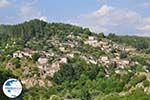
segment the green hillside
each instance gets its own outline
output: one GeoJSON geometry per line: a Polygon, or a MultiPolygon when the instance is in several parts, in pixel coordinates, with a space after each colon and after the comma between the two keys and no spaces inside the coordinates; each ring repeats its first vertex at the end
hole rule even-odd
{"type": "MultiPolygon", "coordinates": [[[[68,24],[58,23],[49,23],[35,19],[30,21],[15,25],[0,25],[0,85],[1,87],[5,80],[11,77],[14,77],[22,81],[23,87],[23,92],[20,97],[24,100],[91,100],[149,100],[150,94],[150,51],[150,37],[124,36],[118,36],[114,34],[110,34],[106,36],[102,33],[95,33],[91,32],[88,28],[84,28],[68,24]]],[[[8,100],[0,90],[0,93],[0,100],[8,100]]]]}

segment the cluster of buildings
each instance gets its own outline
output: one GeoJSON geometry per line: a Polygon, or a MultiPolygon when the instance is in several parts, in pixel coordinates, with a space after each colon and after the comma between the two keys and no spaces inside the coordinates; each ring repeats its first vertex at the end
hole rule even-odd
{"type": "MultiPolygon", "coordinates": [[[[58,71],[60,69],[60,65],[68,63],[68,58],[73,58],[76,53],[80,54],[80,57],[86,61],[87,63],[91,63],[97,65],[97,64],[101,64],[107,67],[109,67],[111,63],[115,64],[115,66],[119,69],[124,69],[125,67],[130,65],[133,64],[133,63],[126,59],[120,59],[120,51],[125,51],[128,53],[132,52],[136,49],[131,48],[127,48],[125,49],[124,47],[112,42],[112,41],[105,39],[103,39],[99,41],[94,36],[90,36],[84,41],[83,42],[84,44],[88,44],[94,48],[94,47],[98,47],[103,51],[105,52],[105,55],[100,56],[98,59],[93,58],[95,57],[83,55],[82,52],[73,49],[80,44],[78,43],[80,42],[75,41],[75,39],[81,40],[81,37],[76,37],[73,35],[68,35],[68,37],[66,38],[73,39],[72,41],[64,43],[61,43],[58,41],[53,40],[53,44],[55,44],[62,53],[62,55],[58,55],[51,50],[47,51],[49,52],[41,51],[35,51],[28,48],[23,49],[25,50],[20,51],[20,50],[13,53],[13,57],[15,58],[17,57],[21,58],[26,57],[32,58],[33,54],[35,53],[39,53],[40,56],[39,57],[36,63],[36,65],[40,71],[41,72],[39,72],[42,77],[45,78],[48,76],[53,77],[54,73],[58,71]],[[112,49],[115,49],[116,51],[115,53],[111,53],[112,49]],[[50,62],[50,58],[55,58],[51,61],[50,62]]],[[[41,85],[45,83],[41,80],[37,80],[39,81],[35,81],[35,83],[40,83],[41,85]]],[[[27,82],[31,83],[33,82],[32,78],[31,80],[24,80],[24,83],[28,83],[27,82]]],[[[116,70],[115,72],[120,74],[120,70],[116,70]]],[[[51,84],[50,81],[49,83],[51,84]]]]}
{"type": "MultiPolygon", "coordinates": [[[[94,47],[98,47],[103,51],[105,52],[105,55],[98,57],[100,58],[95,60],[91,57],[88,57],[84,56],[80,57],[82,58],[89,63],[89,62],[95,64],[101,64],[107,67],[111,66],[109,65],[111,64],[115,65],[118,69],[124,69],[124,68],[129,66],[132,65],[136,64],[138,62],[133,62],[132,60],[132,62],[128,59],[121,59],[120,56],[121,52],[123,51],[127,53],[129,57],[132,53],[133,52],[137,49],[130,47],[126,47],[125,49],[125,46],[118,45],[117,43],[112,42],[112,41],[107,39],[103,39],[99,41],[95,38],[97,37],[91,36],[89,36],[87,40],[83,43],[88,44],[94,47]],[[112,50],[114,50],[116,51],[112,53],[112,50]]],[[[118,73],[118,71],[115,72],[118,73]]]]}

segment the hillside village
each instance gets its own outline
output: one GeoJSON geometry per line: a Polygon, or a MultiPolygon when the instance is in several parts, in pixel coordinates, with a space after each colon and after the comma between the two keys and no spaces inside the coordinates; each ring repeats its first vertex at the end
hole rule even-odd
{"type": "MultiPolygon", "coordinates": [[[[0,78],[1,76],[0,85],[6,80],[13,77],[19,79],[23,86],[23,100],[39,100],[39,98],[42,100],[66,100],[70,99],[81,100],[126,100],[137,100],[138,97],[148,100],[150,95],[150,38],[145,37],[129,36],[119,36],[111,33],[107,36],[104,35],[104,33],[97,33],[91,32],[88,28],[84,28],[77,26],[68,24],[58,23],[49,23],[39,20],[35,19],[21,24],[15,25],[4,25],[0,26],[1,31],[0,32],[0,78]]],[[[0,98],[5,97],[0,90],[0,98]]]]}
{"type": "MultiPolygon", "coordinates": [[[[59,49],[62,53],[61,55],[57,54],[51,50],[47,51],[35,51],[28,48],[24,48],[23,50],[19,50],[13,53],[13,58],[18,58],[23,59],[24,57],[28,57],[32,59],[32,55],[36,53],[40,54],[39,55],[38,60],[37,60],[35,65],[39,70],[40,75],[40,79],[36,79],[37,75],[32,75],[35,77],[28,78],[24,78],[22,81],[23,84],[27,84],[29,87],[38,84],[41,86],[45,86],[46,83],[48,86],[52,86],[52,83],[49,81],[48,80],[45,84],[45,80],[47,77],[53,77],[54,73],[58,71],[60,69],[60,65],[68,63],[68,59],[71,58],[72,58],[77,54],[79,54],[82,59],[89,63],[96,65],[102,64],[103,65],[107,68],[109,69],[110,64],[112,64],[114,66],[116,75],[117,74],[127,74],[124,69],[126,69],[126,67],[133,66],[136,64],[140,64],[138,62],[134,62],[129,60],[130,59],[121,59],[120,56],[121,52],[125,52],[128,54],[128,58],[129,58],[134,55],[131,54],[136,51],[136,49],[132,47],[127,46],[125,47],[116,43],[112,42],[112,41],[105,38],[103,38],[100,40],[99,40],[94,36],[88,36],[83,42],[84,44],[92,46],[92,48],[98,47],[98,48],[102,50],[105,54],[100,56],[96,59],[91,55],[87,55],[85,51],[84,53],[76,50],[75,48],[80,45],[78,41],[75,41],[76,40],[81,40],[80,36],[68,35],[67,38],[74,41],[70,41],[65,43],[60,42],[56,40],[52,41],[53,44],[57,45],[59,49]],[[53,58],[51,62],[49,62],[50,57],[51,58],[53,58]]],[[[27,68],[23,70],[23,75],[27,75],[30,73],[30,69],[27,68]]],[[[109,77],[109,73],[107,73],[108,75],[109,77]]],[[[132,70],[127,70],[130,71],[132,70]]]]}

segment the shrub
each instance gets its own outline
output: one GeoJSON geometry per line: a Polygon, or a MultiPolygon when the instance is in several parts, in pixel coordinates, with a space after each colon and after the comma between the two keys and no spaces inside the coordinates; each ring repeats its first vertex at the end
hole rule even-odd
{"type": "Polygon", "coordinates": [[[34,53],[32,56],[32,60],[35,61],[37,61],[40,56],[39,53],[34,53]]]}
{"type": "Polygon", "coordinates": [[[123,51],[120,53],[120,59],[128,58],[127,57],[127,52],[123,51]]]}
{"type": "Polygon", "coordinates": [[[150,86],[150,82],[148,80],[144,80],[146,81],[143,81],[143,86],[146,87],[150,86]]]}
{"type": "Polygon", "coordinates": [[[131,79],[130,84],[134,86],[138,83],[142,82],[142,81],[146,80],[146,76],[145,75],[141,75],[139,76],[135,76],[131,79]]]}
{"type": "Polygon", "coordinates": [[[17,68],[20,68],[21,67],[20,60],[19,58],[13,58],[11,61],[13,65],[17,68]]]}

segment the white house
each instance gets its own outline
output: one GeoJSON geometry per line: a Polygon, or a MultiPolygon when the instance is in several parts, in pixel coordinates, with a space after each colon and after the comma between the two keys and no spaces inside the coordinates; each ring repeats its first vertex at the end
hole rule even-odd
{"type": "Polygon", "coordinates": [[[42,65],[46,64],[48,62],[48,58],[39,58],[38,61],[39,64],[42,65]]]}
{"type": "Polygon", "coordinates": [[[95,39],[93,36],[89,36],[88,39],[92,41],[95,39]]]}
{"type": "Polygon", "coordinates": [[[122,60],[122,64],[127,65],[129,65],[130,62],[127,60],[122,60]]]}
{"type": "Polygon", "coordinates": [[[72,54],[67,54],[67,57],[73,58],[74,56],[73,52],[72,54]]]}
{"type": "Polygon", "coordinates": [[[59,47],[60,51],[65,52],[65,50],[66,52],[65,47],[59,47]]]}
{"type": "Polygon", "coordinates": [[[13,58],[19,57],[20,58],[24,57],[23,56],[22,52],[20,51],[16,51],[18,52],[13,53],[13,58]]]}
{"type": "Polygon", "coordinates": [[[60,63],[67,63],[68,62],[67,58],[61,58],[60,63]]]}
{"type": "Polygon", "coordinates": [[[101,59],[103,62],[108,61],[110,59],[106,56],[102,56],[101,59]]]}

